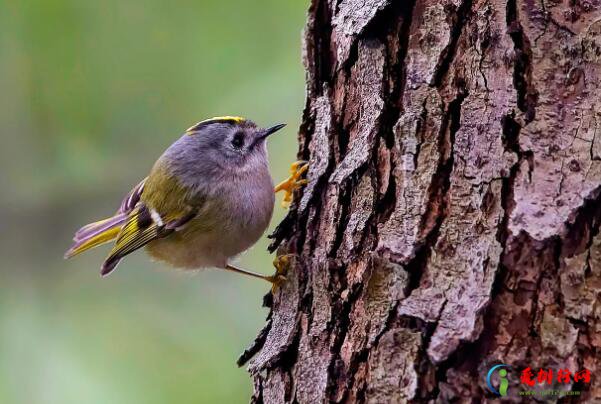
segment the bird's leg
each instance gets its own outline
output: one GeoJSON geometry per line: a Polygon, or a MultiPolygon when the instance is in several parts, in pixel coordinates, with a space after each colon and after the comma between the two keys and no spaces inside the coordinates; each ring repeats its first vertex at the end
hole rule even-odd
{"type": "Polygon", "coordinates": [[[230,264],[228,264],[223,268],[225,269],[234,272],[253,277],[265,280],[269,282],[273,283],[274,280],[272,276],[269,276],[242,269],[230,264]]]}
{"type": "Polygon", "coordinates": [[[290,176],[285,180],[281,182],[274,188],[274,192],[284,191],[285,193],[282,203],[282,206],[287,209],[292,201],[293,192],[298,189],[302,186],[307,184],[309,182],[307,180],[301,178],[303,174],[307,171],[309,167],[309,163],[301,160],[296,162],[291,165],[290,170],[290,176]]]}
{"type": "Polygon", "coordinates": [[[272,275],[269,276],[249,271],[242,269],[230,264],[227,264],[224,269],[234,272],[253,277],[265,280],[272,284],[272,292],[286,280],[285,274],[289,268],[290,262],[290,255],[282,255],[275,258],[273,262],[274,267],[276,268],[276,272],[272,275]]]}

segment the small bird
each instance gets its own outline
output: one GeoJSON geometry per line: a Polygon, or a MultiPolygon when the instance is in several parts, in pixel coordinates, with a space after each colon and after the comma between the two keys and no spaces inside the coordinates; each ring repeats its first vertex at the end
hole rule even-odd
{"type": "MultiPolygon", "coordinates": [[[[112,249],[101,267],[101,275],[105,276],[111,273],[125,256],[142,247],[155,259],[179,268],[190,269],[216,267],[264,279],[276,284],[282,274],[267,276],[237,268],[231,263],[232,259],[256,243],[268,226],[274,209],[274,187],[268,168],[266,139],[286,125],[280,124],[267,128],[260,128],[253,122],[240,117],[224,116],[202,121],[192,126],[159,157],[147,177],[138,183],[126,196],[114,216],[84,226],[75,233],[73,246],[65,253],[65,259],[116,239],[112,249]]],[[[275,188],[286,192],[285,202],[289,201],[294,190],[307,182],[299,177],[309,168],[303,161],[292,164],[292,175],[275,188]]]]}

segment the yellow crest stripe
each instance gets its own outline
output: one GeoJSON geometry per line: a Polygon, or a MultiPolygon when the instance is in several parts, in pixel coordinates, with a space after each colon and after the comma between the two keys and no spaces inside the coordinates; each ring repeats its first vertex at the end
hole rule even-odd
{"type": "Polygon", "coordinates": [[[230,123],[239,124],[247,120],[243,117],[235,116],[219,116],[215,117],[201,121],[192,126],[186,130],[186,134],[187,133],[193,132],[197,130],[202,126],[212,123],[230,123]]]}
{"type": "Polygon", "coordinates": [[[200,122],[203,123],[207,123],[213,121],[232,121],[236,123],[241,123],[239,122],[245,121],[245,118],[237,116],[221,116],[217,117],[214,117],[200,122]]]}

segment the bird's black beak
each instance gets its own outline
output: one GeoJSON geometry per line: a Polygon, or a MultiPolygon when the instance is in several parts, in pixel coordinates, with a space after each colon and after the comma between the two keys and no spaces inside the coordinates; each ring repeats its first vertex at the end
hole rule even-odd
{"type": "Polygon", "coordinates": [[[264,139],[268,137],[270,135],[276,132],[286,126],[286,124],[278,124],[263,130],[261,134],[259,136],[260,139],[264,139]]]}

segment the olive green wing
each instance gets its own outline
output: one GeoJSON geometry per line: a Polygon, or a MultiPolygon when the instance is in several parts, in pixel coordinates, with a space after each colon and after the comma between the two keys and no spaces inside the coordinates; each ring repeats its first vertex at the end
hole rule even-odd
{"type": "Polygon", "coordinates": [[[122,258],[152,241],[158,239],[163,238],[176,231],[196,216],[199,211],[204,204],[205,199],[197,189],[193,194],[176,179],[168,169],[168,165],[163,160],[159,159],[148,176],[139,187],[141,191],[134,193],[123,202],[122,210],[128,212],[128,216],[118,235],[114,246],[102,266],[101,275],[107,275],[113,271],[122,258]]]}
{"type": "Polygon", "coordinates": [[[146,206],[147,205],[140,201],[130,214],[127,221],[120,231],[113,248],[104,262],[101,268],[101,275],[105,276],[111,273],[116,267],[122,258],[151,242],[151,241],[165,237],[177,230],[189,221],[196,216],[196,210],[190,210],[176,214],[167,215],[162,217],[154,210],[146,206]]]}

